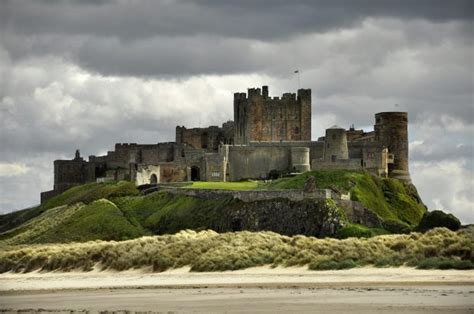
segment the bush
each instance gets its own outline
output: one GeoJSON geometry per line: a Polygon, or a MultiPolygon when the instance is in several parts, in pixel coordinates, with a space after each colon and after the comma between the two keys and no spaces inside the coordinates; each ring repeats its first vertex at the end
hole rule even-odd
{"type": "Polygon", "coordinates": [[[268,179],[271,180],[275,180],[281,178],[283,176],[283,172],[275,169],[272,169],[268,174],[268,179]]]}
{"type": "Polygon", "coordinates": [[[412,232],[411,228],[408,224],[395,220],[387,220],[382,223],[383,228],[388,231],[392,233],[401,234],[406,234],[412,232]]]}
{"type": "Polygon", "coordinates": [[[453,215],[445,213],[439,210],[435,210],[433,211],[425,213],[416,229],[416,230],[421,232],[425,232],[436,227],[444,227],[449,229],[453,231],[457,231],[461,226],[460,220],[453,215]]]}
{"type": "Polygon", "coordinates": [[[428,258],[423,260],[418,263],[417,268],[420,269],[452,269],[465,270],[474,269],[474,263],[469,260],[462,260],[449,258],[437,257],[428,258]]]}
{"type": "Polygon", "coordinates": [[[309,264],[308,268],[311,270],[338,270],[354,268],[358,266],[358,265],[354,260],[350,259],[346,259],[339,262],[332,260],[328,260],[316,261],[309,264]]]}
{"type": "Polygon", "coordinates": [[[386,230],[378,228],[369,228],[361,225],[355,224],[350,224],[338,230],[336,234],[336,238],[340,239],[344,239],[352,237],[363,238],[369,238],[378,235],[385,234],[389,233],[386,230]]]}

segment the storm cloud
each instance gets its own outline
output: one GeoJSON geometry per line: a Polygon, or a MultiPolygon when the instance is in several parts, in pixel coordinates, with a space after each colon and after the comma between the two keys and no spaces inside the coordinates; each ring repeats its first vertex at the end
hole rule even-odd
{"type": "Polygon", "coordinates": [[[52,188],[52,160],[59,158],[71,158],[75,149],[80,148],[84,155],[106,153],[117,142],[153,143],[174,140],[174,125],[198,126],[217,125],[232,118],[232,93],[254,86],[269,85],[271,94],[277,95],[299,88],[294,70],[299,69],[301,86],[313,90],[313,139],[322,135],[325,128],[334,124],[372,129],[374,112],[396,110],[408,111],[410,124],[411,173],[424,201],[432,208],[442,208],[460,216],[464,222],[473,222],[473,84],[473,1],[467,1],[222,1],[107,1],[20,1],[0,2],[0,175],[1,211],[7,211],[33,205],[39,201],[39,191],[52,188]]]}

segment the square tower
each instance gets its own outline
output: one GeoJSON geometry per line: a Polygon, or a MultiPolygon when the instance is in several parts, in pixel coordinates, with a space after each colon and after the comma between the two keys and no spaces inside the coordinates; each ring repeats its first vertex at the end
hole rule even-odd
{"type": "Polygon", "coordinates": [[[261,88],[249,88],[247,93],[234,93],[234,122],[235,120],[234,138],[235,144],[247,144],[251,142],[270,142],[293,141],[311,141],[311,89],[301,89],[296,93],[285,93],[281,97],[270,97],[267,85],[261,88]]]}

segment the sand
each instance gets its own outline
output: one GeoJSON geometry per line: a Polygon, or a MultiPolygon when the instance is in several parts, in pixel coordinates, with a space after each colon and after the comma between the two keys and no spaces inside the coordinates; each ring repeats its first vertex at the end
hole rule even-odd
{"type": "Polygon", "coordinates": [[[0,310],[15,313],[20,310],[65,312],[85,310],[94,312],[105,311],[145,311],[181,313],[185,312],[204,313],[253,313],[257,312],[272,313],[393,313],[474,313],[474,271],[438,270],[418,270],[410,268],[360,268],[338,271],[309,271],[304,268],[279,268],[259,267],[240,271],[212,273],[192,273],[186,268],[159,273],[150,273],[142,270],[119,272],[101,271],[65,273],[61,272],[16,274],[10,273],[0,274],[0,310]]]}

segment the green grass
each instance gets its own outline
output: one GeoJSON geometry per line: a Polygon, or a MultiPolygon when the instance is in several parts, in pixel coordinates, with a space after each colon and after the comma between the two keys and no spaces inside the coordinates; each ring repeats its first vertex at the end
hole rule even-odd
{"type": "Polygon", "coordinates": [[[292,177],[277,179],[265,185],[266,188],[273,189],[299,189],[303,188],[306,181],[311,175],[316,179],[316,187],[323,189],[327,188],[342,191],[349,191],[354,186],[355,178],[361,174],[360,172],[343,170],[325,170],[323,171],[314,171],[306,172],[300,175],[292,177]]]}
{"type": "Polygon", "coordinates": [[[38,242],[65,242],[78,241],[103,240],[123,240],[135,238],[148,234],[139,224],[135,224],[129,220],[115,204],[110,201],[104,199],[100,199],[82,207],[63,223],[54,228],[50,228],[38,238],[38,242]]]}
{"type": "Polygon", "coordinates": [[[215,189],[236,190],[254,190],[259,188],[263,184],[258,181],[253,181],[231,182],[208,182],[200,181],[198,182],[193,182],[191,186],[186,186],[186,188],[205,189],[215,189]]]}
{"type": "Polygon", "coordinates": [[[39,206],[34,207],[25,209],[6,214],[0,215],[0,233],[17,227],[33,218],[38,216],[43,213],[46,209],[39,206]]]}
{"type": "MultiPolygon", "coordinates": [[[[49,271],[90,270],[94,267],[98,269],[121,270],[142,268],[157,271],[188,266],[194,271],[214,271],[233,270],[266,265],[287,267],[292,266],[307,266],[313,270],[342,269],[370,265],[382,267],[403,265],[422,268],[439,268],[472,269],[474,260],[473,253],[474,229],[464,229],[454,232],[444,228],[436,228],[424,234],[416,233],[397,235],[383,235],[370,238],[350,238],[342,240],[329,238],[321,239],[303,236],[284,236],[271,232],[256,232],[218,233],[211,231],[198,232],[187,230],[172,235],[148,236],[126,241],[96,241],[77,243],[4,247],[0,252],[0,272],[27,272],[37,270],[49,271]]],[[[109,206],[112,211],[114,206],[99,200],[100,206],[109,206]]]]}
{"type": "Polygon", "coordinates": [[[145,196],[135,197],[124,197],[113,200],[118,206],[131,221],[135,221],[154,234],[174,233],[180,230],[186,229],[203,230],[215,225],[223,213],[223,209],[237,202],[232,199],[207,200],[180,195],[175,195],[163,192],[157,192],[145,196]]]}
{"type": "Polygon", "coordinates": [[[129,220],[115,204],[102,198],[87,205],[80,203],[73,205],[56,207],[48,210],[15,229],[12,229],[0,235],[0,240],[3,240],[3,245],[38,243],[49,243],[98,240],[120,240],[136,238],[147,234],[146,230],[141,227],[141,225],[129,220]]]}
{"type": "Polygon", "coordinates": [[[399,180],[393,179],[386,179],[365,174],[362,174],[356,177],[356,184],[351,191],[351,199],[360,202],[366,207],[370,209],[378,215],[384,220],[398,221],[413,226],[417,225],[423,216],[426,209],[422,203],[418,201],[416,191],[413,187],[406,184],[399,180]]]}
{"type": "Polygon", "coordinates": [[[370,228],[357,224],[349,224],[338,230],[336,234],[336,238],[343,239],[351,237],[365,238],[369,238],[374,236],[386,234],[390,234],[390,232],[381,228],[370,228]]]}
{"type": "Polygon", "coordinates": [[[140,194],[134,183],[126,181],[121,181],[117,183],[113,182],[107,183],[91,183],[78,186],[69,189],[63,193],[48,200],[39,207],[46,209],[53,208],[58,206],[74,204],[80,202],[87,204],[100,199],[109,199],[122,196],[136,196],[140,194]]]}
{"type": "Polygon", "coordinates": [[[324,170],[320,171],[311,171],[294,177],[278,179],[265,185],[266,188],[275,189],[302,189],[309,176],[313,176],[316,180],[316,188],[326,188],[345,193],[351,191],[351,200],[358,201],[371,210],[384,220],[388,220],[413,227],[418,224],[426,210],[424,206],[420,201],[415,188],[396,179],[389,179],[373,176],[365,172],[341,170],[324,170]]]}

